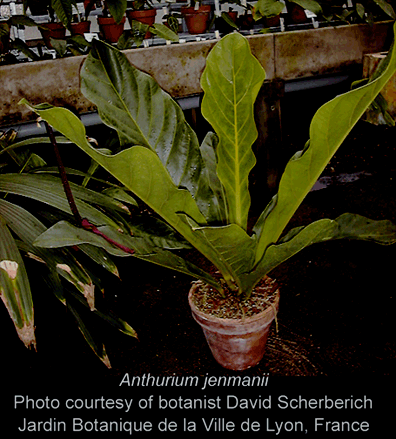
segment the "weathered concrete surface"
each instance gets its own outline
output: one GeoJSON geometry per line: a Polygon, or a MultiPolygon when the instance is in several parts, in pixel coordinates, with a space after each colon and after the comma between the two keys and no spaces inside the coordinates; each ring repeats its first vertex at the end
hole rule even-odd
{"type": "MultiPolygon", "coordinates": [[[[162,46],[152,47],[144,49],[137,49],[125,51],[128,58],[133,65],[151,75],[155,78],[161,87],[175,97],[184,97],[200,93],[202,90],[199,83],[199,80],[204,69],[207,55],[216,42],[216,40],[187,43],[167,46],[166,49],[162,46]]],[[[273,34],[263,35],[249,36],[248,38],[252,52],[264,67],[267,75],[266,79],[274,79],[274,65],[273,34]]]]}
{"type": "Polygon", "coordinates": [[[275,43],[275,74],[277,78],[288,80],[310,76],[340,72],[356,64],[362,64],[364,54],[378,52],[390,45],[392,38],[392,26],[388,23],[378,23],[371,27],[367,25],[351,25],[317,29],[313,31],[309,30],[296,31],[291,33],[274,33],[275,43]]]}
{"type": "MultiPolygon", "coordinates": [[[[390,22],[378,24],[371,28],[365,25],[345,26],[334,28],[313,29],[293,32],[257,35],[248,37],[253,53],[266,70],[267,80],[278,79],[287,80],[340,71],[351,65],[362,64],[364,53],[370,53],[386,50],[391,38],[392,27],[390,22]]],[[[0,67],[0,126],[6,126],[35,118],[27,109],[17,104],[24,97],[34,104],[45,102],[65,106],[79,113],[88,112],[94,109],[91,103],[84,98],[79,90],[79,73],[84,57],[72,57],[68,58],[0,67]]],[[[155,77],[161,87],[177,98],[201,93],[199,79],[204,68],[206,57],[216,40],[207,41],[137,49],[124,51],[132,64],[155,77]]]]}

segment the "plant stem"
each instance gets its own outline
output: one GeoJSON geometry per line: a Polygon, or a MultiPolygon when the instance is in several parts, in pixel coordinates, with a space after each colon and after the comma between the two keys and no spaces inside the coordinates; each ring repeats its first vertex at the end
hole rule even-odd
{"type": "Polygon", "coordinates": [[[70,208],[75,219],[78,224],[82,226],[83,222],[82,218],[79,212],[72,193],[65,169],[63,164],[58,146],[51,126],[45,121],[44,122],[45,126],[55,153],[56,158],[61,179],[63,186],[70,208]]]}
{"type": "Polygon", "coordinates": [[[87,219],[81,217],[74,199],[70,185],[67,176],[60,153],[52,128],[45,120],[44,122],[45,126],[52,145],[54,149],[55,154],[60,175],[64,190],[72,213],[75,219],[79,226],[96,234],[100,236],[113,245],[126,253],[130,254],[134,254],[134,250],[127,247],[115,241],[106,235],[102,232],[93,224],[87,219]]]}

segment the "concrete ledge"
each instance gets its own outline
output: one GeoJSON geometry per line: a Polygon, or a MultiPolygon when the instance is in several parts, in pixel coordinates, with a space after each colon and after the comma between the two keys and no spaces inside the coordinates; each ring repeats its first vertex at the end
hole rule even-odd
{"type": "MultiPolygon", "coordinates": [[[[364,25],[343,26],[335,28],[314,29],[282,33],[257,35],[247,37],[253,52],[267,72],[267,80],[280,79],[287,80],[337,72],[353,65],[362,64],[364,54],[387,50],[392,39],[392,22],[384,22],[371,27],[364,25]]],[[[62,59],[27,63],[0,67],[0,126],[6,126],[34,119],[33,115],[26,108],[16,105],[24,97],[34,104],[46,102],[67,107],[79,113],[93,111],[94,107],[79,91],[79,72],[85,57],[70,57],[62,59]]],[[[201,92],[199,79],[204,68],[206,57],[216,40],[129,50],[124,52],[132,64],[155,77],[160,86],[176,98],[190,96],[201,92]]]]}

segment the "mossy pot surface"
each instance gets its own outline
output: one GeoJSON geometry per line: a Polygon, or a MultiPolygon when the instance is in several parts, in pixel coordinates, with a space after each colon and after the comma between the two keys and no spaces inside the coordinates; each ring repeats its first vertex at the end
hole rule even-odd
{"type": "Polygon", "coordinates": [[[202,328],[211,351],[216,361],[225,368],[232,370],[245,370],[258,364],[264,356],[265,348],[271,324],[279,307],[279,290],[275,281],[266,277],[255,289],[250,299],[237,304],[233,298],[229,300],[220,298],[217,302],[211,298],[211,288],[199,281],[192,284],[188,298],[193,317],[202,328]],[[203,302],[207,303],[205,307],[201,306],[203,302]],[[218,317],[222,314],[226,317],[218,317]]]}

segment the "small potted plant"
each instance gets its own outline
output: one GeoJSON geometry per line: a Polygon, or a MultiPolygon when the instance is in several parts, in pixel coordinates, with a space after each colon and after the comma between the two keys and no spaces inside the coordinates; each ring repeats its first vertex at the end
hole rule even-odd
{"type": "MultiPolygon", "coordinates": [[[[60,19],[56,12],[52,7],[52,1],[47,2],[48,13],[50,20],[48,23],[44,23],[39,26],[39,29],[43,38],[44,42],[47,47],[52,49],[53,47],[51,43],[51,39],[65,39],[66,33],[66,28],[60,19]]],[[[70,24],[71,20],[71,15],[70,18],[70,22],[67,18],[67,24],[70,24]]]]}
{"type": "Polygon", "coordinates": [[[278,22],[279,17],[286,4],[288,13],[288,17],[292,23],[299,24],[305,23],[309,21],[304,10],[308,10],[318,15],[322,13],[322,6],[315,0],[286,0],[282,2],[278,0],[259,0],[255,6],[254,18],[257,20],[261,18],[272,21],[267,22],[268,25],[273,25],[277,23],[273,21],[275,20],[278,22]]]}
{"type": "MultiPolygon", "coordinates": [[[[310,139],[302,150],[294,154],[286,166],[279,184],[278,192],[268,203],[252,227],[248,217],[250,209],[249,174],[255,163],[252,147],[257,135],[254,119],[254,103],[265,76],[264,69],[250,51],[248,40],[239,33],[232,33],[220,40],[209,53],[201,80],[203,90],[202,113],[216,132],[207,135],[202,144],[185,120],[181,108],[158,85],[152,77],[134,68],[120,51],[102,42],[96,41],[81,70],[82,93],[97,106],[101,118],[118,132],[123,150],[115,155],[106,155],[93,148],[87,140],[84,127],[78,117],[66,109],[47,106],[30,107],[42,118],[84,151],[180,234],[181,243],[189,243],[196,251],[183,255],[167,251],[165,246],[158,245],[156,249],[144,247],[140,241],[113,231],[112,236],[134,250],[134,256],[186,273],[201,280],[190,289],[189,300],[194,318],[201,324],[216,360],[226,368],[241,370],[255,365],[262,357],[270,323],[275,318],[279,301],[279,292],[275,282],[267,277],[273,269],[309,245],[336,239],[357,239],[389,244],[396,243],[396,226],[388,220],[375,221],[353,213],[346,213],[334,219],[321,218],[305,226],[287,229],[287,225],[337,149],[383,87],[396,71],[396,49],[394,45],[381,75],[366,85],[339,96],[322,106],[313,117],[310,129],[310,139]]],[[[35,240],[35,245],[41,247],[61,247],[59,236],[70,246],[84,242],[107,249],[111,255],[117,250],[93,233],[95,224],[86,230],[61,221],[35,240]]]]}
{"type": "Polygon", "coordinates": [[[84,14],[82,18],[78,11],[76,15],[77,20],[72,22],[71,25],[70,31],[72,35],[79,35],[84,36],[85,33],[89,33],[91,26],[91,22],[88,17],[91,11],[95,6],[95,0],[89,0],[84,3],[84,14]]]}
{"type": "Polygon", "coordinates": [[[211,5],[205,5],[199,0],[193,0],[194,6],[185,6],[181,8],[181,14],[183,15],[189,34],[198,34],[205,33],[208,27],[211,11],[212,10],[211,5]]]}
{"type": "MultiPolygon", "coordinates": [[[[131,28],[133,27],[133,21],[137,21],[146,25],[151,26],[155,23],[155,20],[157,11],[153,6],[150,0],[137,0],[130,2],[131,8],[128,8],[126,12],[127,17],[130,24],[131,28]]],[[[152,35],[148,30],[144,38],[150,38],[152,35]]]]}
{"type": "Polygon", "coordinates": [[[124,27],[126,19],[124,14],[126,10],[126,1],[122,1],[118,2],[114,0],[110,1],[102,1],[102,15],[97,17],[100,32],[105,40],[110,43],[116,43],[124,31],[124,27]]]}

